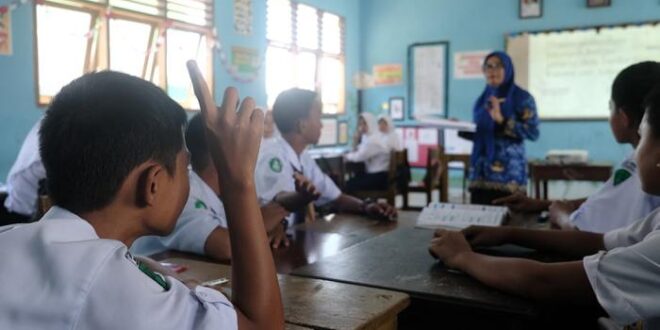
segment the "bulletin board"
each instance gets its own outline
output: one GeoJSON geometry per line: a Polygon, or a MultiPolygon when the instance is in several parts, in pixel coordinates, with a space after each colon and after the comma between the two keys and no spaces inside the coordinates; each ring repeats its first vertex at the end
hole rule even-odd
{"type": "Polygon", "coordinates": [[[408,151],[408,161],[411,167],[426,167],[428,154],[430,149],[438,147],[439,141],[439,130],[435,128],[414,127],[397,127],[396,131],[402,144],[408,151]]]}
{"type": "Polygon", "coordinates": [[[410,76],[408,80],[409,105],[408,106],[410,119],[426,115],[442,116],[447,117],[447,111],[448,61],[448,54],[449,42],[439,42],[421,43],[413,44],[408,47],[408,68],[410,76]]]}

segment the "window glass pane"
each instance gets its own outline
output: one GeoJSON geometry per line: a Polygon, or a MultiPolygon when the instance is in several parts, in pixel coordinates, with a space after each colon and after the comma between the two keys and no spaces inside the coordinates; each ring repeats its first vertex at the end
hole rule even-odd
{"type": "Polygon", "coordinates": [[[89,13],[44,5],[37,5],[37,28],[38,50],[39,96],[54,96],[61,88],[72,80],[82,75],[84,71],[86,51],[89,39],[86,35],[90,29],[92,17],[89,13]]]}
{"type": "Polygon", "coordinates": [[[138,77],[142,77],[143,69],[145,63],[147,50],[150,37],[151,26],[147,24],[127,20],[115,19],[110,19],[110,29],[109,38],[110,44],[109,48],[110,54],[110,69],[133,75],[138,77]]]}
{"type": "Polygon", "coordinates": [[[317,10],[312,7],[304,5],[298,5],[297,10],[297,46],[312,49],[318,49],[319,45],[318,40],[318,19],[317,10]]]}
{"type": "Polygon", "coordinates": [[[316,83],[316,56],[314,53],[306,52],[302,52],[298,54],[296,64],[296,86],[299,88],[306,89],[314,91],[316,83]]]}
{"type": "Polygon", "coordinates": [[[268,0],[267,9],[267,39],[285,43],[292,43],[292,22],[291,3],[287,0],[268,0]]]}
{"type": "Polygon", "coordinates": [[[208,50],[205,36],[198,33],[172,29],[168,29],[167,34],[167,91],[169,96],[181,104],[184,108],[191,109],[199,109],[199,105],[194,95],[186,66],[186,62],[191,59],[196,59],[200,70],[204,75],[205,79],[210,83],[207,64],[208,60],[208,50]]]}
{"type": "Polygon", "coordinates": [[[288,50],[275,47],[268,47],[266,54],[266,89],[269,108],[273,105],[277,96],[283,91],[294,86],[294,56],[288,50]]]}
{"type": "Polygon", "coordinates": [[[342,50],[341,47],[342,42],[341,29],[340,21],[339,16],[333,14],[325,13],[324,12],[322,20],[322,48],[324,52],[335,54],[340,54],[342,50]]]}
{"type": "Polygon", "coordinates": [[[326,57],[321,60],[321,77],[320,77],[322,85],[322,99],[323,103],[327,103],[338,104],[342,99],[344,84],[344,68],[343,64],[340,60],[335,58],[326,57]]]}

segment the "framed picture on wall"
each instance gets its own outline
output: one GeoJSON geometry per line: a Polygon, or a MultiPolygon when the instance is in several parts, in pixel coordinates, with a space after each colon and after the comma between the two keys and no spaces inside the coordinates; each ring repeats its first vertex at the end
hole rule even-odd
{"type": "Polygon", "coordinates": [[[611,0],[586,0],[587,4],[587,7],[591,8],[602,7],[607,7],[611,6],[611,0]]]}
{"type": "Polygon", "coordinates": [[[399,121],[404,119],[405,107],[404,98],[402,97],[391,97],[389,100],[389,113],[390,117],[394,120],[399,121]]]}
{"type": "Polygon", "coordinates": [[[419,120],[424,117],[429,116],[435,116],[446,117],[448,113],[447,111],[448,93],[447,89],[448,83],[448,55],[449,43],[445,41],[439,41],[435,42],[418,43],[408,46],[408,70],[409,74],[408,85],[408,103],[407,108],[408,118],[412,120],[419,120]]]}
{"type": "Polygon", "coordinates": [[[543,0],[519,0],[519,17],[523,19],[538,18],[542,17],[543,0]]]}

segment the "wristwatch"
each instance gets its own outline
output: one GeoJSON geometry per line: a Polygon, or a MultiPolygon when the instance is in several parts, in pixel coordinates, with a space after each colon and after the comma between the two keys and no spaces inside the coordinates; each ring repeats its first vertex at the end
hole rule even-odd
{"type": "Polygon", "coordinates": [[[367,198],[362,201],[361,210],[364,214],[368,213],[368,211],[367,209],[369,205],[375,202],[375,200],[371,198],[367,198]]]}

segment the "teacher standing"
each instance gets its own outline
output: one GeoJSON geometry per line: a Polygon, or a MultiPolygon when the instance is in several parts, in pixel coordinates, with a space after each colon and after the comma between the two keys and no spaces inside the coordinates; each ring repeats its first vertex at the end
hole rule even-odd
{"type": "Polygon", "coordinates": [[[487,56],[483,65],[483,70],[487,84],[484,90],[475,103],[473,111],[473,117],[476,124],[476,129],[471,157],[470,184],[471,204],[491,204],[493,200],[517,192],[525,192],[527,181],[527,165],[524,144],[525,139],[534,141],[539,138],[538,119],[535,101],[530,93],[516,85],[514,81],[514,68],[510,57],[504,52],[496,51],[487,56]]]}

